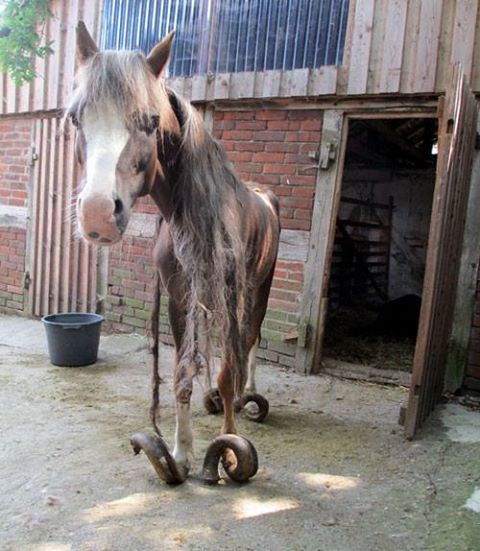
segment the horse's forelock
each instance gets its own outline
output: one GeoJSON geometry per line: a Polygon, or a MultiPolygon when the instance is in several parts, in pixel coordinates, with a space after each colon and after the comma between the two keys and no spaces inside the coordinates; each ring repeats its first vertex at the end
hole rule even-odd
{"type": "Polygon", "coordinates": [[[160,127],[170,130],[172,123],[171,111],[165,86],[162,79],[157,79],[151,72],[148,66],[145,55],[141,52],[117,51],[104,51],[96,54],[83,66],[78,69],[76,76],[76,82],[77,86],[66,112],[75,114],[78,118],[85,109],[95,108],[100,111],[104,105],[108,105],[115,109],[124,119],[127,126],[135,124],[139,117],[155,115],[160,115],[160,127]]]}

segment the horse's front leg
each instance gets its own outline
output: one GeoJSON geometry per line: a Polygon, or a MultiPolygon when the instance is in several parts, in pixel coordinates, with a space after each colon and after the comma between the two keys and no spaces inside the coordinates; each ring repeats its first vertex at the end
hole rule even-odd
{"type": "Polygon", "coordinates": [[[175,374],[176,416],[175,442],[173,456],[180,468],[188,472],[193,464],[193,432],[191,424],[191,412],[190,405],[193,383],[193,377],[195,373],[195,366],[192,362],[182,361],[176,363],[175,374]]]}

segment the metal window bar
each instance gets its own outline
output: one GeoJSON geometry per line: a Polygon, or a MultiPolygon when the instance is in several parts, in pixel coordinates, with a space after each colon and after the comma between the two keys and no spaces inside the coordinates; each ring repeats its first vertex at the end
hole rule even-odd
{"type": "Polygon", "coordinates": [[[169,72],[169,76],[189,76],[211,72],[265,71],[274,69],[287,70],[303,68],[315,68],[325,65],[341,65],[343,53],[348,14],[349,0],[103,0],[101,44],[104,49],[140,49],[146,52],[162,37],[172,30],[177,30],[169,72]]]}

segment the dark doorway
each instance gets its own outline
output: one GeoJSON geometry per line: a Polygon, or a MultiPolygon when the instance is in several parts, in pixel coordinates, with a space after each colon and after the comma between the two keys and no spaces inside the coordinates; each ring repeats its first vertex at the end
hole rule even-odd
{"type": "Polygon", "coordinates": [[[340,361],[383,369],[411,371],[412,367],[420,310],[434,188],[437,153],[437,119],[411,118],[389,119],[350,119],[343,175],[341,199],[336,224],[328,293],[328,310],[324,344],[324,358],[328,361],[340,361]]]}

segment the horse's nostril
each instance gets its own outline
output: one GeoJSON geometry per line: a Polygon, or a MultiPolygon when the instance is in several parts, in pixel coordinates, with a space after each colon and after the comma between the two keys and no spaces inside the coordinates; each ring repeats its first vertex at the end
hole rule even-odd
{"type": "Polygon", "coordinates": [[[115,203],[115,205],[114,214],[117,215],[121,214],[123,211],[123,204],[121,200],[120,199],[116,199],[114,203],[115,203]]]}
{"type": "Polygon", "coordinates": [[[93,239],[97,239],[99,236],[100,235],[96,232],[93,231],[89,233],[88,236],[93,239]]]}

